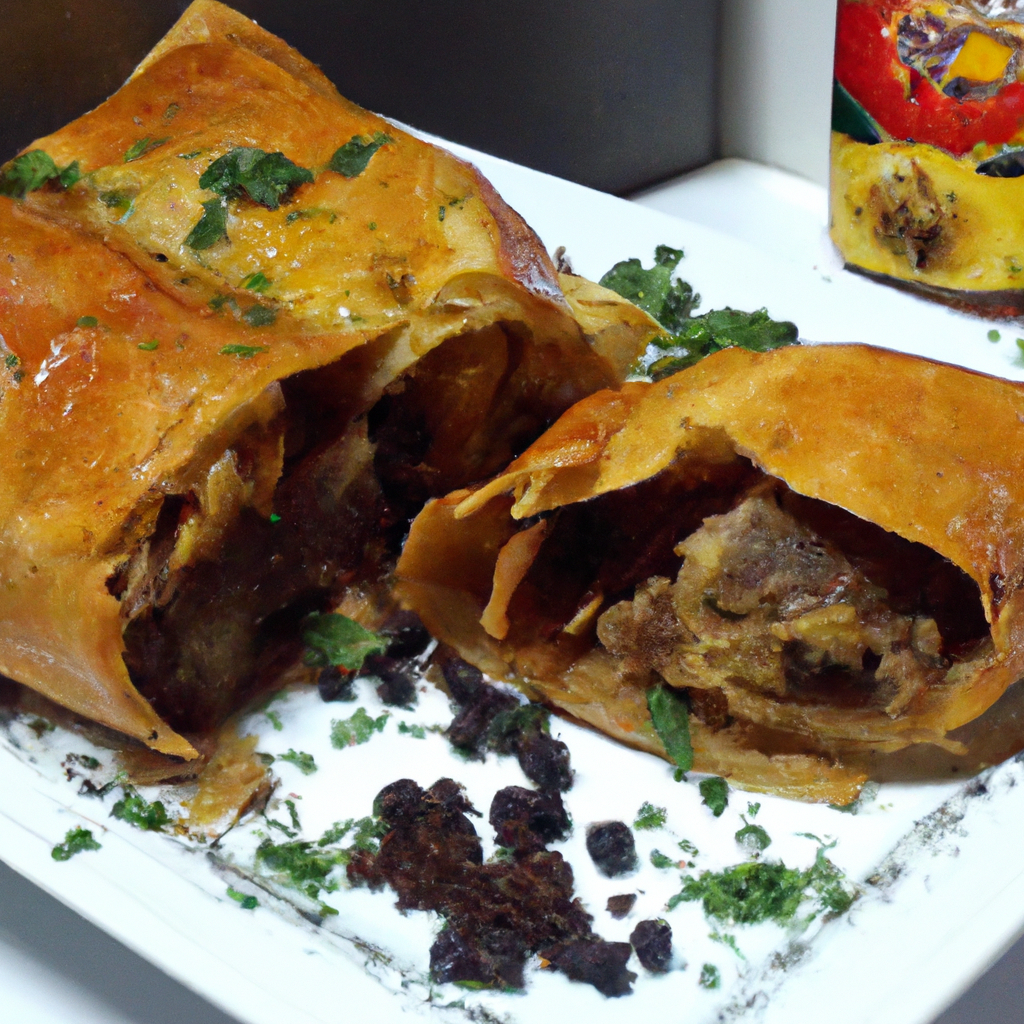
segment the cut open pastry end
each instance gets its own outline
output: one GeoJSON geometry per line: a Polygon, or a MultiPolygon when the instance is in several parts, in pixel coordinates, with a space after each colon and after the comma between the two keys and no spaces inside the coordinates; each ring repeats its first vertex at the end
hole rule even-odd
{"type": "Polygon", "coordinates": [[[1020,385],[866,346],[791,347],[763,355],[730,348],[656,385],[633,384],[583,400],[493,482],[431,503],[415,522],[398,569],[401,596],[433,632],[476,666],[640,749],[666,754],[647,709],[648,691],[666,685],[687,696],[695,770],[727,776],[746,788],[844,804],[855,798],[873,758],[924,743],[962,751],[950,733],[983,714],[1024,671],[1020,584],[1024,575],[1023,392],[1020,385]]]}

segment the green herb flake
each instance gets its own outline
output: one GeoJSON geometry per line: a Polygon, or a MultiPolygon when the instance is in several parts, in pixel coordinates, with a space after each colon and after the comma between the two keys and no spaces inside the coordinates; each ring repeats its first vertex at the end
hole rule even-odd
{"type": "Polygon", "coordinates": [[[202,251],[208,249],[223,239],[227,238],[227,211],[224,199],[215,198],[201,203],[204,212],[185,240],[186,245],[196,251],[202,251]]]}
{"type": "Polygon", "coordinates": [[[119,190],[111,190],[98,193],[98,198],[102,205],[110,209],[121,210],[126,210],[131,206],[134,197],[127,192],[119,190]]]}
{"type": "Polygon", "coordinates": [[[258,899],[254,896],[245,894],[234,889],[230,885],[227,890],[228,897],[239,903],[242,909],[247,910],[255,910],[259,905],[258,899]]]}
{"type": "Polygon", "coordinates": [[[275,211],[283,201],[287,200],[299,185],[312,182],[314,178],[311,171],[296,164],[279,152],[269,153],[257,148],[238,147],[212,162],[199,180],[199,188],[208,189],[225,198],[236,198],[246,195],[251,201],[275,211]]]}
{"type": "Polygon", "coordinates": [[[296,833],[301,832],[301,826],[299,817],[294,800],[290,799],[286,799],[284,803],[289,813],[291,824],[296,833]]]}
{"type": "Polygon", "coordinates": [[[7,369],[14,369],[18,367],[20,363],[19,357],[12,353],[10,353],[4,357],[4,364],[7,369]]]}
{"type": "Polygon", "coordinates": [[[765,829],[759,825],[747,823],[744,817],[744,826],[735,833],[735,841],[750,854],[759,854],[769,847],[772,841],[765,829]]]}
{"type": "Polygon", "coordinates": [[[284,728],[279,715],[275,710],[269,710],[264,713],[271,724],[275,731],[282,731],[284,728]]]}
{"type": "Polygon", "coordinates": [[[96,758],[90,755],[71,753],[67,755],[66,761],[73,762],[88,770],[95,770],[101,767],[101,762],[96,758]]]}
{"type": "Polygon", "coordinates": [[[692,768],[693,754],[689,729],[689,705],[684,693],[662,685],[647,690],[647,702],[653,726],[663,745],[671,761],[684,773],[692,768]]]}
{"type": "Polygon", "coordinates": [[[751,818],[755,818],[759,812],[761,808],[760,802],[748,802],[747,809],[747,813],[751,818]]]}
{"type": "Polygon", "coordinates": [[[55,731],[56,727],[54,724],[39,716],[32,716],[23,723],[36,735],[37,739],[41,739],[43,735],[55,731]]]}
{"type": "Polygon", "coordinates": [[[446,208],[443,204],[438,209],[438,219],[441,223],[445,220],[446,212],[446,208]]]}
{"type": "Polygon", "coordinates": [[[168,123],[174,119],[182,108],[175,102],[171,102],[166,109],[162,118],[165,123],[168,123]]]}
{"type": "Polygon", "coordinates": [[[684,255],[683,251],[663,245],[656,247],[654,267],[644,269],[639,259],[634,258],[618,263],[602,276],[600,284],[641,307],[671,333],[682,329],[692,309],[700,300],[689,284],[678,279],[672,281],[673,273],[684,255]]]}
{"type": "Polygon", "coordinates": [[[698,848],[691,842],[685,839],[684,839],[677,843],[678,847],[685,853],[691,857],[696,857],[700,854],[698,848]]]}
{"type": "Polygon", "coordinates": [[[339,882],[329,877],[337,865],[346,864],[349,858],[345,851],[318,852],[311,841],[295,840],[278,844],[267,838],[261,842],[256,851],[256,862],[277,875],[281,881],[303,892],[313,899],[317,899],[322,891],[335,891],[339,882]]]}
{"type": "Polygon", "coordinates": [[[83,828],[79,827],[67,831],[64,842],[53,847],[51,851],[51,857],[56,861],[63,862],[82,852],[101,849],[101,845],[95,839],[91,831],[83,828]]]}
{"type": "Polygon", "coordinates": [[[268,352],[267,348],[260,346],[249,346],[241,344],[229,344],[224,346],[219,350],[219,354],[224,355],[232,355],[244,359],[250,359],[258,354],[268,352]]]}
{"type": "Polygon", "coordinates": [[[148,802],[134,790],[129,787],[122,787],[124,795],[122,799],[116,802],[111,811],[111,816],[117,818],[145,831],[163,831],[170,820],[161,801],[148,802]]]}
{"type": "Polygon", "coordinates": [[[63,188],[69,188],[81,177],[77,160],[62,170],[45,151],[38,149],[26,152],[7,163],[0,172],[0,195],[21,200],[29,192],[35,191],[54,180],[63,188]]]}
{"type": "Polygon", "coordinates": [[[282,517],[276,513],[271,513],[269,517],[269,522],[273,524],[279,523],[282,517]]]}
{"type": "Polygon", "coordinates": [[[337,822],[327,829],[317,841],[317,846],[321,848],[330,845],[334,845],[340,842],[348,833],[353,827],[355,823],[355,819],[348,819],[344,822],[337,822]]]}
{"type": "Polygon", "coordinates": [[[650,862],[655,868],[662,869],[667,869],[676,868],[679,866],[678,862],[655,848],[650,855],[650,862]]]}
{"type": "Polygon", "coordinates": [[[65,190],[70,188],[81,179],[80,163],[76,160],[61,170],[56,179],[61,188],[65,190]]]}
{"type": "Polygon", "coordinates": [[[140,343],[137,345],[138,349],[145,351],[154,351],[158,349],[159,345],[159,341],[155,339],[148,342],[140,343]]]}
{"type": "Polygon", "coordinates": [[[329,169],[348,178],[355,178],[365,170],[374,154],[383,146],[393,140],[382,132],[378,131],[369,139],[355,134],[350,141],[339,147],[333,155],[328,165],[329,169]]]}
{"type": "Polygon", "coordinates": [[[753,924],[769,921],[784,925],[792,921],[803,904],[812,903],[809,920],[823,912],[831,916],[846,913],[856,897],[843,874],[825,855],[825,848],[820,846],[813,865],[805,871],[789,868],[782,862],[750,861],[719,872],[704,872],[698,877],[685,877],[681,891],[667,902],[670,909],[682,902],[701,901],[706,917],[728,924],[753,924]]]}
{"type": "Polygon", "coordinates": [[[148,136],[134,142],[125,153],[122,160],[126,163],[137,160],[170,141],[170,137],[165,137],[157,139],[148,136]]]}
{"type": "Polygon", "coordinates": [[[202,154],[203,150],[199,149],[185,153],[178,154],[178,158],[187,160],[192,159],[202,154]]]}
{"type": "Polygon", "coordinates": [[[649,802],[644,802],[638,812],[633,824],[635,830],[651,830],[661,828],[665,825],[667,816],[666,807],[656,807],[649,802]]]}
{"type": "Polygon", "coordinates": [[[244,279],[242,283],[242,287],[260,294],[266,293],[273,283],[261,272],[255,272],[244,279]]]}
{"type": "Polygon", "coordinates": [[[94,328],[98,326],[99,322],[95,316],[85,315],[79,318],[76,322],[76,326],[80,328],[94,328]]]}
{"type": "Polygon", "coordinates": [[[313,667],[337,666],[351,672],[358,671],[370,654],[383,654],[387,649],[388,641],[367,629],[351,618],[335,613],[313,614],[305,620],[303,638],[306,648],[304,659],[306,665],[313,667]]]}
{"type": "Polygon", "coordinates": [[[341,720],[333,720],[330,737],[332,746],[338,749],[364,744],[372,738],[373,734],[382,732],[390,713],[386,712],[374,720],[364,708],[360,707],[350,718],[341,720]]]}
{"type": "Polygon", "coordinates": [[[242,318],[250,327],[257,328],[273,325],[277,318],[277,309],[259,304],[255,304],[247,309],[242,313],[242,318]]]}
{"type": "Polygon", "coordinates": [[[368,226],[369,230],[374,231],[376,231],[378,226],[376,222],[369,222],[368,226]]]}
{"type": "Polygon", "coordinates": [[[312,755],[301,751],[297,752],[293,749],[289,749],[287,753],[278,755],[279,760],[292,764],[300,770],[303,775],[310,775],[316,772],[318,768],[312,755]]]}
{"type": "Polygon", "coordinates": [[[264,766],[268,767],[274,764],[276,759],[274,755],[264,752],[256,752],[256,756],[264,766]]]}
{"type": "Polygon", "coordinates": [[[987,334],[987,337],[990,342],[996,343],[1001,340],[1001,334],[999,330],[995,329],[990,329],[987,334]]]}
{"type": "Polygon", "coordinates": [[[721,984],[721,977],[719,969],[714,965],[709,963],[705,963],[702,968],[698,981],[701,987],[710,990],[715,990],[720,988],[721,984]]]}
{"type": "Polygon", "coordinates": [[[712,777],[701,781],[698,786],[702,799],[702,803],[710,809],[716,818],[721,816],[728,805],[728,797],[729,789],[728,784],[724,778],[712,777]]]}
{"type": "Polygon", "coordinates": [[[226,304],[233,304],[233,299],[229,296],[225,295],[221,293],[217,293],[209,300],[208,305],[213,309],[218,311],[223,308],[226,304]]]}
{"type": "Polygon", "coordinates": [[[713,941],[725,946],[732,950],[738,958],[744,961],[747,959],[740,949],[734,936],[726,933],[721,933],[716,929],[710,933],[708,937],[713,941]]]}
{"type": "Polygon", "coordinates": [[[425,739],[426,735],[426,729],[423,725],[414,724],[410,725],[403,721],[398,723],[398,733],[405,735],[409,735],[417,739],[425,739]]]}

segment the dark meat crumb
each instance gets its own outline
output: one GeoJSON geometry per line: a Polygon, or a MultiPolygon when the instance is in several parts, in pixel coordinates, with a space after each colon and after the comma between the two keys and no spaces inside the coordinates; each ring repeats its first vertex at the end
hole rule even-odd
{"type": "Polygon", "coordinates": [[[556,968],[573,980],[583,981],[591,984],[606,996],[615,997],[632,993],[631,984],[638,976],[625,968],[632,951],[629,943],[608,942],[599,938],[576,940],[548,950],[543,951],[542,955],[556,968]]]}
{"type": "Polygon", "coordinates": [[[530,852],[541,849],[549,842],[564,839],[570,831],[570,821],[558,792],[542,793],[515,786],[509,786],[497,792],[492,801],[489,814],[489,822],[495,830],[497,841],[501,846],[520,852],[530,852]]]}
{"type": "Polygon", "coordinates": [[[334,665],[321,669],[318,678],[317,685],[320,697],[325,702],[332,702],[341,701],[346,702],[355,700],[355,694],[352,688],[353,676],[334,665]]]}
{"type": "Polygon", "coordinates": [[[606,908],[613,918],[619,920],[625,918],[632,910],[637,900],[637,894],[621,894],[609,897],[607,901],[606,908]]]}
{"type": "MultiPolygon", "coordinates": [[[[356,851],[346,870],[353,884],[387,884],[397,893],[399,909],[435,911],[446,923],[431,949],[431,976],[438,982],[453,981],[505,988],[522,988],[525,961],[538,951],[570,977],[589,982],[608,995],[626,994],[635,975],[623,970],[630,946],[606,943],[591,932],[592,918],[573,895],[573,873],[559,853],[536,848],[536,839],[527,838],[528,850],[518,849],[512,858],[483,863],[481,842],[467,814],[475,812],[457,782],[444,778],[425,791],[407,778],[385,787],[374,801],[374,812],[389,826],[376,855],[356,851]]],[[[521,834],[551,835],[562,828],[558,813],[561,803],[559,796],[504,791],[497,798],[499,826],[525,819],[521,834]],[[524,815],[502,818],[501,809],[526,808],[524,815]],[[531,810],[536,812],[536,822],[529,824],[531,810]]]]}
{"type": "Polygon", "coordinates": [[[610,821],[590,825],[587,830],[586,848],[597,867],[605,876],[612,877],[624,874],[635,869],[638,865],[633,834],[629,827],[622,821],[610,821]]]}
{"type": "Polygon", "coordinates": [[[360,676],[373,676],[381,681],[375,690],[384,704],[389,706],[410,707],[416,703],[416,686],[411,676],[398,660],[387,655],[372,655],[366,658],[360,672],[360,676]]]}
{"type": "Polygon", "coordinates": [[[653,972],[667,972],[672,955],[672,931],[670,925],[663,920],[657,920],[646,920],[639,923],[630,935],[630,941],[642,966],[653,972]]]}
{"type": "Polygon", "coordinates": [[[425,651],[431,641],[431,636],[416,614],[410,611],[401,611],[394,614],[380,630],[380,634],[388,639],[387,656],[399,660],[409,659],[417,657],[425,651]]]}
{"type": "Polygon", "coordinates": [[[442,669],[449,692],[461,709],[447,731],[450,742],[459,749],[480,758],[487,748],[502,754],[515,754],[525,774],[543,790],[569,790],[573,778],[567,745],[549,735],[547,710],[535,705],[523,705],[513,696],[491,686],[485,682],[479,670],[456,657],[443,663],[442,669]]]}

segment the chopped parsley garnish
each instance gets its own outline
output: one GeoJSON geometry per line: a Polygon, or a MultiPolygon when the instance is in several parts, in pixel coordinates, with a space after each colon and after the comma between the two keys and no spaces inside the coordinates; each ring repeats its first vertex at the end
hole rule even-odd
{"type": "Polygon", "coordinates": [[[687,699],[683,693],[662,685],[647,690],[647,702],[654,728],[662,743],[671,761],[684,773],[692,768],[693,754],[689,729],[689,708],[687,699]]]}
{"type": "Polygon", "coordinates": [[[183,159],[192,159],[200,155],[204,151],[201,149],[179,154],[178,153],[178,158],[183,159]]]}
{"type": "Polygon", "coordinates": [[[602,277],[600,283],[633,302],[656,319],[666,333],[653,341],[634,368],[635,372],[659,380],[697,362],[707,355],[724,348],[739,347],[761,352],[797,342],[798,330],[792,323],[772,321],[765,309],[747,313],[727,308],[693,316],[691,311],[701,301],[689,284],[672,276],[684,254],[681,250],[662,245],[656,247],[654,267],[644,270],[640,260],[635,258],[620,262],[602,277]]]}
{"type": "Polygon", "coordinates": [[[656,381],[694,364],[706,356],[725,348],[738,347],[757,352],[763,352],[797,343],[799,331],[794,323],[773,321],[765,308],[749,313],[725,307],[691,318],[681,332],[669,338],[655,340],[642,360],[646,361],[646,372],[656,381]]]}
{"type": "Polygon", "coordinates": [[[304,624],[303,639],[306,646],[304,659],[307,666],[320,667],[337,666],[351,672],[358,671],[367,657],[372,654],[383,654],[387,649],[388,641],[367,629],[351,618],[335,613],[309,615],[304,624]]]}
{"type": "Polygon", "coordinates": [[[693,843],[685,839],[678,841],[678,847],[685,853],[693,857],[699,856],[699,850],[693,843]]]}
{"type": "Polygon", "coordinates": [[[370,740],[375,733],[381,733],[391,713],[385,712],[375,719],[370,716],[362,706],[349,718],[341,720],[332,720],[331,741],[332,746],[338,749],[364,744],[370,740]]]}
{"type": "Polygon", "coordinates": [[[376,231],[378,226],[376,222],[369,222],[368,226],[369,230],[374,231],[376,231]]]}
{"type": "Polygon", "coordinates": [[[1001,341],[1001,333],[996,329],[990,329],[987,334],[988,341],[995,343],[1001,341]]]}
{"type": "Polygon", "coordinates": [[[134,200],[134,196],[127,192],[119,190],[110,190],[98,194],[98,198],[101,203],[108,208],[119,210],[126,210],[130,208],[134,200]]]}
{"type": "Polygon", "coordinates": [[[29,151],[15,158],[6,165],[0,173],[0,195],[18,199],[23,198],[29,192],[38,190],[51,181],[56,182],[60,188],[67,189],[76,183],[81,177],[78,161],[74,161],[63,169],[59,168],[53,160],[45,151],[37,149],[29,151]]]}
{"type": "Polygon", "coordinates": [[[173,120],[180,111],[180,107],[176,102],[171,102],[166,109],[163,115],[163,119],[166,124],[173,120]]]}
{"type": "Polygon", "coordinates": [[[269,517],[269,522],[273,524],[280,522],[282,518],[279,514],[271,513],[269,517]]]}
{"type": "Polygon", "coordinates": [[[306,752],[301,751],[297,752],[293,749],[289,749],[287,753],[278,755],[278,760],[293,764],[305,775],[310,775],[316,772],[318,768],[312,755],[306,752]]]}
{"type": "Polygon", "coordinates": [[[666,808],[653,806],[650,802],[644,802],[638,812],[633,824],[634,829],[641,830],[651,830],[660,828],[665,825],[667,814],[666,808]]]}
{"type": "Polygon", "coordinates": [[[662,869],[668,869],[678,867],[678,861],[674,860],[655,848],[650,855],[650,862],[655,868],[662,869]]]}
{"type": "Polygon", "coordinates": [[[694,293],[690,285],[680,279],[672,280],[673,273],[684,255],[683,251],[660,244],[656,249],[654,266],[648,270],[643,268],[640,259],[633,258],[618,263],[602,277],[599,283],[631,301],[653,317],[671,334],[684,327],[693,307],[699,303],[700,297],[694,293]]]}
{"type": "Polygon", "coordinates": [[[357,135],[335,151],[328,165],[329,169],[348,178],[355,178],[365,170],[374,154],[384,145],[394,140],[382,132],[378,131],[369,139],[357,135]]]}
{"type": "Polygon", "coordinates": [[[148,136],[134,142],[125,153],[123,159],[125,163],[137,160],[170,141],[170,137],[165,137],[157,139],[148,136]]]}
{"type": "Polygon", "coordinates": [[[63,844],[55,845],[51,851],[52,858],[57,861],[66,861],[76,854],[87,851],[101,849],[101,845],[95,839],[91,831],[83,828],[79,827],[67,831],[63,844]]]}
{"type": "Polygon", "coordinates": [[[95,770],[101,767],[101,762],[96,758],[90,755],[85,754],[69,753],[66,758],[66,762],[73,762],[88,770],[95,770]]]}
{"type": "Polygon", "coordinates": [[[704,989],[713,990],[720,988],[721,982],[721,978],[719,970],[714,964],[706,963],[702,967],[698,982],[704,989]]]}
{"type": "Polygon", "coordinates": [[[818,848],[814,865],[803,871],[786,867],[783,862],[751,861],[717,872],[704,872],[698,877],[685,877],[681,892],[669,899],[669,910],[683,902],[702,901],[706,917],[729,924],[755,924],[770,920],[783,926],[793,920],[802,905],[812,901],[812,910],[808,920],[823,912],[832,915],[844,913],[853,903],[855,896],[841,871],[825,855],[824,846],[818,848]]]}
{"type": "Polygon", "coordinates": [[[438,211],[438,219],[441,223],[444,221],[446,213],[446,208],[444,205],[440,205],[438,211]]]}
{"type": "Polygon", "coordinates": [[[196,251],[201,251],[211,247],[222,239],[227,237],[227,211],[225,201],[219,197],[201,203],[204,213],[185,240],[185,244],[196,251]]]}
{"type": "Polygon", "coordinates": [[[282,731],[284,728],[279,715],[275,710],[266,710],[265,714],[275,731],[282,731]]]}
{"type": "Polygon", "coordinates": [[[137,347],[141,350],[146,351],[154,351],[158,349],[159,345],[159,341],[155,339],[148,342],[139,343],[137,347]]]}
{"type": "Polygon", "coordinates": [[[699,789],[703,802],[712,812],[716,818],[721,816],[728,805],[728,794],[729,788],[725,779],[718,777],[712,777],[699,782],[699,789]]]}
{"type": "Polygon", "coordinates": [[[334,211],[320,207],[316,207],[307,209],[292,211],[287,214],[285,219],[287,224],[291,224],[301,219],[304,220],[312,219],[322,214],[328,216],[328,222],[333,224],[337,216],[334,211]]]}
{"type": "Polygon", "coordinates": [[[729,934],[723,934],[716,929],[709,934],[709,938],[713,941],[726,946],[734,952],[738,958],[745,961],[747,959],[740,949],[736,941],[735,937],[729,934]]]}
{"type": "Polygon", "coordinates": [[[111,816],[123,820],[140,829],[150,831],[163,831],[170,820],[161,801],[148,802],[134,790],[129,787],[123,787],[124,797],[115,803],[111,811],[111,816]]]}
{"type": "Polygon", "coordinates": [[[244,279],[242,283],[242,287],[260,294],[264,293],[271,287],[272,283],[262,272],[255,272],[244,279]]]}
{"type": "Polygon", "coordinates": [[[252,327],[257,328],[271,325],[276,321],[277,315],[277,310],[271,307],[265,306],[257,303],[251,306],[242,313],[242,319],[252,327]]]}
{"type": "Polygon", "coordinates": [[[224,346],[219,350],[219,354],[224,355],[233,355],[239,358],[248,359],[252,358],[256,355],[268,351],[265,347],[259,346],[249,346],[241,344],[229,344],[224,346]]]}
{"type": "Polygon", "coordinates": [[[14,369],[18,367],[20,363],[19,357],[12,353],[10,353],[4,357],[4,364],[7,369],[14,369]]]}
{"type": "Polygon", "coordinates": [[[735,839],[738,844],[752,854],[759,854],[771,845],[772,841],[765,829],[759,825],[749,823],[744,816],[744,826],[735,833],[735,839]]]}
{"type": "Polygon", "coordinates": [[[284,881],[316,900],[322,891],[335,891],[338,887],[338,881],[328,878],[336,866],[346,863],[349,858],[344,851],[319,852],[311,841],[297,840],[276,844],[271,839],[264,839],[256,850],[256,862],[263,865],[269,870],[283,877],[284,881]]]}
{"type": "Polygon", "coordinates": [[[410,735],[414,738],[421,739],[425,739],[426,733],[426,729],[423,725],[414,724],[410,725],[403,721],[398,723],[398,732],[406,735],[410,735]]]}
{"type": "Polygon", "coordinates": [[[76,322],[76,326],[82,328],[93,328],[98,326],[99,322],[95,316],[85,315],[79,318],[76,322]]]}
{"type": "Polygon", "coordinates": [[[259,905],[258,899],[254,896],[245,894],[234,889],[230,885],[227,890],[227,895],[233,900],[239,903],[242,909],[247,910],[255,910],[259,905]]]}
{"type": "Polygon", "coordinates": [[[237,198],[245,195],[254,202],[274,211],[299,185],[312,182],[314,178],[311,171],[294,163],[280,152],[268,153],[258,148],[238,147],[211,163],[199,180],[199,187],[210,190],[225,198],[237,198]]]}

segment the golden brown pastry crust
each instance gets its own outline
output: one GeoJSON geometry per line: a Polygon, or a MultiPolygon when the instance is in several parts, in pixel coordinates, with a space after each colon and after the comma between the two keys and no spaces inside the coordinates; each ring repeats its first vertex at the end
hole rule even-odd
{"type": "Polygon", "coordinates": [[[866,751],[892,751],[920,741],[943,743],[947,733],[980,716],[1024,671],[1024,449],[1019,442],[1024,421],[1024,388],[1017,384],[893,352],[855,345],[784,348],[764,355],[729,348],[656,385],[626,384],[619,393],[598,393],[576,405],[498,478],[477,490],[460,492],[428,506],[414,524],[399,566],[403,598],[441,639],[457,647],[466,659],[638,747],[663,753],[650,725],[643,688],[604,664],[611,657],[603,648],[537,640],[517,649],[514,620],[508,642],[489,635],[478,620],[495,587],[497,555],[525,519],[628,488],[672,468],[695,478],[740,455],[799,494],[838,506],[907,540],[926,545],[960,568],[976,583],[991,631],[991,647],[918,695],[901,714],[842,714],[808,707],[795,724],[794,713],[714,732],[693,719],[696,769],[730,775],[746,786],[843,803],[863,780],[856,756],[866,751]]]}
{"type": "MultiPolygon", "coordinates": [[[[657,326],[611,307],[586,328],[574,319],[552,263],[535,235],[474,168],[345,100],[312,64],[246,18],[211,0],[197,0],[119,92],[97,109],[28,148],[45,150],[61,167],[77,160],[84,177],[66,192],[47,186],[19,200],[0,199],[0,332],[5,362],[0,371],[0,671],[72,709],[169,754],[192,757],[193,747],[163,722],[134,688],[122,661],[125,614],[109,583],[153,532],[165,495],[192,493],[213,535],[243,505],[267,515],[285,444],[278,423],[283,401],[278,382],[364,348],[335,400],[338,416],[360,417],[380,397],[385,387],[446,339],[502,324],[517,325],[544,350],[561,406],[617,380],[657,326]],[[276,211],[241,199],[228,204],[228,237],[200,252],[184,243],[213,194],[198,187],[198,178],[214,159],[241,145],[281,153],[316,176],[276,211]],[[364,172],[351,179],[327,169],[332,154],[356,135],[367,140],[377,133],[388,136],[364,172]],[[262,461],[257,471],[240,475],[223,458],[243,436],[262,461]],[[274,323],[252,328],[241,314],[257,301],[274,314],[274,323]],[[244,287],[256,271],[272,283],[263,295],[244,287]],[[136,160],[126,155],[141,139],[150,143],[136,160]]],[[[203,557],[215,557],[207,535],[203,557]]]]}

